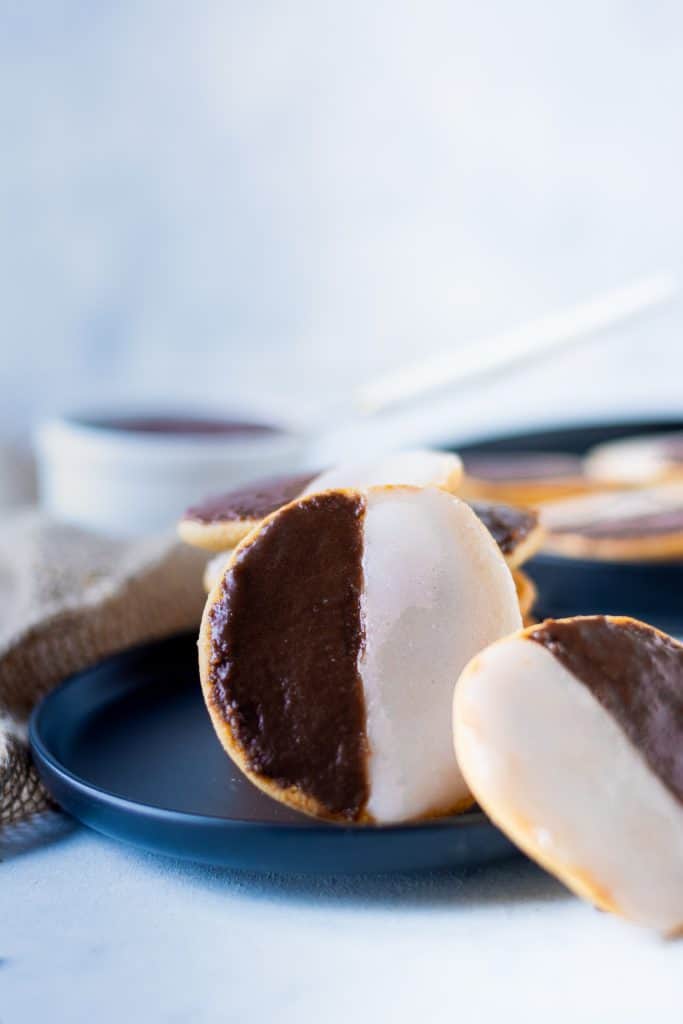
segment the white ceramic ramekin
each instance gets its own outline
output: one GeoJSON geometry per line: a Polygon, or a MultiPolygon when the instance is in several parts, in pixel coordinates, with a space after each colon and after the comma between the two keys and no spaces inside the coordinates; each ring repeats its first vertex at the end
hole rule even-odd
{"type": "MultiPolygon", "coordinates": [[[[143,534],[171,527],[186,507],[204,497],[260,477],[301,470],[306,464],[306,439],[302,434],[282,428],[262,433],[203,433],[195,428],[198,420],[216,424],[216,417],[204,415],[189,417],[195,424],[193,432],[123,428],[119,424],[139,422],[155,415],[125,412],[114,415],[67,415],[43,424],[36,433],[40,504],[56,518],[119,536],[143,534]]],[[[155,419],[187,421],[187,415],[167,415],[155,419]]]]}

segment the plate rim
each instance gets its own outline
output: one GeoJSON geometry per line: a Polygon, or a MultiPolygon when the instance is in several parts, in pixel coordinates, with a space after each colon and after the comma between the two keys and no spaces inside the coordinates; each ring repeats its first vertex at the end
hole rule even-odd
{"type": "Polygon", "coordinates": [[[41,777],[44,773],[90,799],[116,810],[175,823],[187,822],[213,828],[289,831],[311,834],[330,834],[348,832],[358,835],[422,833],[478,825],[495,826],[482,810],[466,810],[459,814],[402,823],[381,824],[321,821],[312,817],[298,821],[287,822],[219,816],[164,807],[130,798],[101,787],[70,770],[49,747],[41,731],[41,719],[51,703],[74,685],[85,683],[92,674],[120,661],[127,661],[151,647],[195,636],[192,631],[182,631],[134,645],[104,657],[91,666],[71,675],[42,698],[31,712],[28,729],[29,744],[41,777]]]}

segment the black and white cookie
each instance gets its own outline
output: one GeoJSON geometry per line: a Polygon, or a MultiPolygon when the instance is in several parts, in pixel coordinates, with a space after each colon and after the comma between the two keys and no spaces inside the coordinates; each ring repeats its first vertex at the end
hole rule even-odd
{"type": "Polygon", "coordinates": [[[545,530],[544,548],[550,552],[570,557],[622,561],[674,560],[683,558],[683,481],[644,488],[622,490],[558,501],[545,506],[541,512],[541,522],[545,530]]]}
{"type": "Polygon", "coordinates": [[[585,471],[590,478],[596,482],[628,486],[641,486],[676,480],[683,481],[683,431],[660,434],[630,437],[603,443],[593,448],[585,458],[585,471]]]}
{"type": "Polygon", "coordinates": [[[599,616],[547,621],[492,645],[473,659],[457,682],[454,704],[454,740],[460,767],[475,797],[491,818],[524,850],[578,893],[601,907],[668,934],[683,928],[683,645],[651,627],[631,619],[599,616]]]}
{"type": "Polygon", "coordinates": [[[397,822],[459,811],[472,801],[453,754],[450,706],[455,680],[474,653],[522,624],[514,583],[497,544],[469,507],[440,488],[384,487],[365,491],[333,490],[299,499],[273,514],[238,547],[207,601],[199,638],[201,684],[213,725],[224,748],[255,784],[279,800],[317,817],[350,822],[397,822]]]}
{"type": "Polygon", "coordinates": [[[464,476],[458,492],[467,499],[481,499],[525,506],[534,505],[571,495],[595,491],[598,485],[584,475],[582,458],[567,453],[520,452],[522,451],[464,455],[464,476]]]}

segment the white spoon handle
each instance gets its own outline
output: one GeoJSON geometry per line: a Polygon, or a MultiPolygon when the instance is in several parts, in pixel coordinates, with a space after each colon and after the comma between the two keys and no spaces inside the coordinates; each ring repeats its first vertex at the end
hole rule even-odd
{"type": "Polygon", "coordinates": [[[388,373],[360,389],[356,395],[356,403],[364,413],[374,413],[442,387],[457,385],[482,376],[491,375],[531,359],[541,358],[572,342],[577,342],[647,309],[665,302],[678,291],[678,282],[674,274],[666,273],[638,281],[628,286],[613,290],[585,303],[463,347],[454,352],[445,352],[388,373]]]}

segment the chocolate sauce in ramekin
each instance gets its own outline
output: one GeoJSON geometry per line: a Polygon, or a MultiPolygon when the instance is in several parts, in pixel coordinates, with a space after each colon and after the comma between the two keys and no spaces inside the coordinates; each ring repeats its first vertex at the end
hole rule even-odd
{"type": "Polygon", "coordinates": [[[82,426],[116,432],[161,435],[204,437],[247,438],[263,436],[274,436],[282,433],[282,430],[274,425],[244,420],[221,419],[187,415],[133,415],[127,416],[76,417],[73,422],[82,426]]]}

